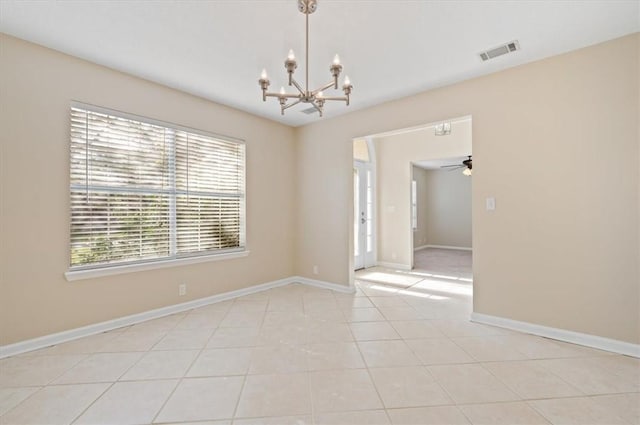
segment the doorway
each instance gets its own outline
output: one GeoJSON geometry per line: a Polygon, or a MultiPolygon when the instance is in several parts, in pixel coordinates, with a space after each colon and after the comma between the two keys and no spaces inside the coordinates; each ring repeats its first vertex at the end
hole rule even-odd
{"type": "Polygon", "coordinates": [[[412,162],[412,198],[413,268],[434,275],[447,276],[452,279],[471,279],[472,254],[472,156],[468,155],[412,162]]]}
{"type": "Polygon", "coordinates": [[[374,154],[367,139],[356,139],[354,143],[353,189],[354,197],[353,219],[354,237],[354,269],[358,270],[376,265],[375,226],[375,163],[372,158],[374,154]]]}
{"type": "Polygon", "coordinates": [[[354,269],[357,270],[375,265],[373,238],[373,171],[370,163],[364,163],[357,160],[354,164],[354,269]]]}
{"type": "MultiPolygon", "coordinates": [[[[471,154],[471,116],[464,116],[440,122],[357,138],[353,140],[353,211],[350,215],[353,238],[353,244],[350,250],[353,256],[352,271],[373,266],[398,271],[411,271],[414,267],[414,249],[427,244],[446,245],[441,242],[424,241],[414,244],[414,233],[417,229],[412,219],[416,212],[416,206],[411,205],[413,166],[417,162],[463,157],[461,161],[471,154]]],[[[418,207],[417,212],[425,209],[418,207]]]]}

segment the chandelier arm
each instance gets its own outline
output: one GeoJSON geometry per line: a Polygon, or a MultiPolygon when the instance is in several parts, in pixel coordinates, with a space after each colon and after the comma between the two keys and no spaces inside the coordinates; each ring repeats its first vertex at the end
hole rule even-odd
{"type": "Polygon", "coordinates": [[[315,103],[317,102],[310,102],[315,109],[321,114],[322,114],[322,108],[315,103]]]}
{"type": "Polygon", "coordinates": [[[306,94],[296,80],[292,78],[292,84],[297,88],[300,93],[301,96],[305,96],[306,94]]]}
{"type": "Polygon", "coordinates": [[[322,99],[326,101],[326,100],[335,101],[346,101],[348,100],[346,96],[338,97],[331,97],[323,96],[322,99]]]}
{"type": "Polygon", "coordinates": [[[331,81],[321,88],[315,90],[310,93],[314,96],[316,95],[320,92],[328,89],[334,87],[334,81],[331,81]]]}
{"type": "Polygon", "coordinates": [[[302,101],[303,100],[300,99],[296,100],[296,101],[289,104],[283,107],[283,110],[285,110],[295,105],[296,105],[302,101]]]}
{"type": "Polygon", "coordinates": [[[275,93],[271,93],[269,92],[264,95],[268,97],[287,98],[291,98],[300,99],[302,96],[299,94],[289,94],[275,93]]]}

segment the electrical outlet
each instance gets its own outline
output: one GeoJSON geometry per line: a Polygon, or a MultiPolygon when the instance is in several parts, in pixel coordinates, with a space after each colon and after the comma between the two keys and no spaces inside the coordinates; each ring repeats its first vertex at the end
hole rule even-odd
{"type": "Polygon", "coordinates": [[[179,296],[183,296],[186,295],[187,289],[187,285],[184,283],[180,284],[179,284],[178,290],[179,288],[179,296]]]}
{"type": "Polygon", "coordinates": [[[317,265],[314,265],[313,268],[313,273],[314,275],[318,275],[319,273],[319,269],[317,265]]]}

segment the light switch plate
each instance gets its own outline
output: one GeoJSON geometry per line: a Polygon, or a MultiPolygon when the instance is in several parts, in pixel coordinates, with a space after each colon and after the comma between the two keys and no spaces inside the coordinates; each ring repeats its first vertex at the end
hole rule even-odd
{"type": "Polygon", "coordinates": [[[496,208],[496,201],[494,197],[487,197],[486,200],[486,210],[489,211],[494,211],[496,208]]]}

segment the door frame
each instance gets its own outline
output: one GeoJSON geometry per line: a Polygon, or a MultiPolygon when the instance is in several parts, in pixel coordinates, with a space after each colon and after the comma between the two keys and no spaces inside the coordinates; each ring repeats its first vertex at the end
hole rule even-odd
{"type": "MultiPolygon", "coordinates": [[[[376,162],[376,155],[374,143],[372,137],[365,137],[369,154],[369,162],[353,159],[353,167],[359,166],[371,172],[372,206],[372,213],[371,217],[372,225],[372,251],[368,258],[365,250],[364,264],[364,268],[377,266],[377,235],[378,227],[377,218],[378,214],[377,209],[377,185],[376,162]]],[[[353,241],[350,254],[352,259],[351,266],[351,271],[355,271],[355,255],[354,253],[355,241],[353,241]]],[[[352,197],[352,213],[351,220],[353,220],[355,215],[355,192],[352,197]]],[[[352,176],[351,188],[356,186],[352,176]]],[[[350,234],[355,235],[355,230],[350,234]]]]}
{"type": "MultiPolygon", "coordinates": [[[[373,152],[375,148],[374,140],[431,128],[444,121],[448,121],[454,123],[468,120],[472,122],[472,126],[471,137],[474,138],[473,116],[470,114],[460,116],[447,118],[418,125],[383,131],[376,133],[351,138],[351,149],[353,146],[353,141],[357,139],[365,139],[370,150],[371,162],[375,164],[374,167],[375,173],[377,171],[376,156],[373,152]]],[[[353,208],[354,206],[353,191],[354,184],[352,169],[347,180],[350,182],[349,191],[351,199],[347,206],[349,210],[347,223],[348,235],[348,267],[347,271],[350,289],[355,287],[353,234],[354,214],[353,208]]],[[[376,241],[374,245],[376,264],[378,264],[378,240],[377,235],[380,231],[379,226],[378,202],[376,198],[374,206],[374,215],[375,219],[374,232],[376,241]]],[[[413,265],[413,231],[409,225],[410,232],[410,241],[411,245],[407,244],[412,259],[411,262],[413,265]]],[[[472,193],[472,204],[474,204],[475,193],[478,189],[474,189],[472,193]]],[[[405,189],[410,193],[410,184],[405,189]]],[[[413,177],[411,171],[411,164],[409,164],[410,175],[413,177]]],[[[353,148],[350,156],[353,161],[353,148]]],[[[472,242],[476,235],[472,233],[472,242]]],[[[410,222],[411,215],[409,211],[408,217],[410,222]]],[[[472,215],[472,226],[475,220],[472,215]]],[[[377,198],[376,190],[373,195],[377,198]]],[[[377,187],[377,176],[375,182],[377,187]]]]}

